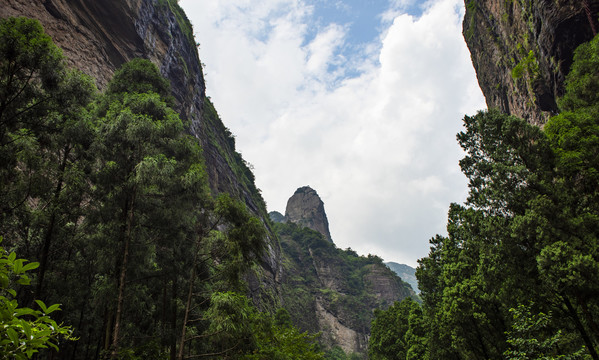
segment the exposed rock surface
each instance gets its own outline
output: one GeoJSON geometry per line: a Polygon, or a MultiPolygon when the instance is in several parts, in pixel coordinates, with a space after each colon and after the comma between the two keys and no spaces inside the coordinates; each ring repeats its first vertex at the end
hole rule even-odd
{"type": "MultiPolygon", "coordinates": [[[[0,0],[0,17],[23,16],[38,19],[56,44],[61,47],[70,64],[96,79],[99,89],[105,87],[115,70],[125,62],[137,57],[150,59],[170,81],[177,108],[182,119],[189,121],[189,130],[198,140],[203,148],[210,185],[214,193],[226,192],[245,202],[251,211],[263,219],[267,229],[268,225],[265,203],[254,184],[253,175],[235,148],[234,139],[221,121],[209,100],[205,96],[205,83],[191,26],[186,16],[174,0],[0,0]]],[[[278,301],[277,272],[280,266],[280,247],[272,235],[269,239],[269,253],[264,257],[259,275],[248,278],[253,296],[257,303],[278,301]]]]}
{"type": "Polygon", "coordinates": [[[599,28],[597,21],[599,10],[599,0],[465,0],[466,10],[463,25],[463,33],[470,51],[473,64],[477,74],[479,84],[485,96],[489,108],[497,108],[506,113],[518,116],[533,124],[542,125],[558,111],[556,100],[563,94],[565,78],[572,62],[573,51],[578,45],[591,39],[599,28]]]}
{"type": "Polygon", "coordinates": [[[413,290],[385,265],[380,258],[374,256],[362,257],[350,249],[344,250],[339,249],[308,221],[299,221],[318,213],[317,218],[326,220],[326,215],[320,199],[314,190],[308,187],[298,189],[289,201],[286,219],[281,219],[282,215],[274,212],[270,213],[271,219],[279,219],[276,227],[281,243],[283,263],[282,276],[282,303],[289,312],[296,326],[305,331],[321,333],[321,341],[328,346],[339,346],[347,353],[366,353],[374,309],[387,307],[407,297],[415,297],[413,290]]]}
{"type": "Polygon", "coordinates": [[[368,342],[368,337],[365,333],[360,333],[346,326],[332,313],[324,307],[322,298],[317,298],[315,301],[315,305],[319,328],[322,329],[322,336],[325,343],[334,344],[342,348],[347,353],[358,352],[362,349],[363,351],[368,342]]]}
{"type": "Polygon", "coordinates": [[[382,264],[371,264],[366,267],[366,272],[364,278],[368,285],[369,290],[376,298],[381,300],[384,304],[392,304],[397,300],[400,295],[403,298],[408,297],[414,293],[408,290],[405,282],[397,281],[395,274],[387,267],[382,264]]]}
{"type": "Polygon", "coordinates": [[[303,186],[305,187],[298,188],[292,197],[288,201],[285,213],[286,220],[299,225],[304,226],[319,232],[328,240],[332,242],[332,239],[330,234],[328,220],[324,208],[324,204],[318,195],[317,192],[308,186],[303,186]]]}

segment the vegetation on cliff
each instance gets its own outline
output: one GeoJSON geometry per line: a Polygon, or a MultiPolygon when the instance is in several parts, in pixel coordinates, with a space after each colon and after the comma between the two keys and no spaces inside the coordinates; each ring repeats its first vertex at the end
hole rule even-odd
{"type": "Polygon", "coordinates": [[[597,88],[599,84],[599,36],[590,43],[582,45],[576,52],[572,69],[566,81],[566,95],[559,101],[561,113],[550,119],[543,130],[520,119],[492,110],[464,117],[465,130],[458,135],[458,140],[467,155],[459,164],[469,181],[469,197],[465,205],[451,204],[449,212],[448,235],[432,238],[429,256],[420,260],[417,275],[423,303],[420,317],[417,309],[409,310],[413,305],[403,303],[377,315],[373,327],[370,348],[372,358],[403,359],[599,359],[599,287],[596,280],[599,275],[599,192],[598,188],[599,138],[597,88]],[[426,345],[425,355],[410,356],[411,348],[426,345]],[[426,337],[411,341],[407,334],[421,332],[424,325],[426,337]],[[391,341],[394,354],[388,354],[386,345],[391,341]],[[394,316],[401,320],[393,324],[385,319],[394,316]]]}
{"type": "Polygon", "coordinates": [[[383,264],[382,259],[376,256],[358,256],[352,249],[340,250],[319,232],[293,223],[275,223],[275,231],[280,239],[283,257],[284,275],[282,283],[282,300],[284,308],[289,312],[293,323],[301,329],[314,333],[321,331],[321,341],[331,349],[326,358],[338,358],[343,351],[333,347],[340,344],[341,338],[344,337],[343,349],[351,356],[353,351],[357,353],[352,356],[365,355],[367,340],[374,309],[388,307],[395,301],[414,295],[409,286],[405,283],[383,264]],[[339,322],[339,326],[347,329],[352,336],[336,334],[339,330],[323,328],[327,312],[339,322]],[[379,282],[383,284],[384,289],[377,287],[379,282]]]}
{"type": "MultiPolygon", "coordinates": [[[[0,232],[4,237],[3,246],[12,254],[0,262],[11,266],[23,286],[27,281],[20,274],[37,266],[30,288],[6,288],[12,274],[0,273],[2,304],[12,306],[0,316],[0,347],[21,342],[20,355],[30,358],[34,352],[48,346],[55,348],[61,335],[79,340],[60,344],[60,358],[81,359],[180,359],[192,357],[266,359],[321,359],[313,338],[280,321],[271,314],[258,312],[244,294],[248,291],[241,275],[260,259],[266,246],[264,225],[241,203],[224,194],[214,198],[209,191],[203,155],[197,140],[186,133],[187,125],[171,107],[170,85],[149,60],[133,60],[117,71],[103,94],[98,94],[90,78],[67,68],[63,57],[36,20],[8,18],[0,22],[0,232]],[[54,312],[59,305],[45,307],[44,302],[61,303],[62,312],[54,312]],[[31,265],[16,259],[16,254],[32,261],[31,265]],[[30,309],[36,300],[43,313],[30,309]],[[18,341],[21,331],[32,341],[18,341]],[[54,320],[44,317],[52,312],[54,320]]],[[[37,358],[54,357],[51,348],[37,358]]]]}

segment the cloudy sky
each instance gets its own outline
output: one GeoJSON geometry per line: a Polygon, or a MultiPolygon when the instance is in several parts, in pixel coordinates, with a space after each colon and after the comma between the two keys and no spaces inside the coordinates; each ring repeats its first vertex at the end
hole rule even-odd
{"type": "Polygon", "coordinates": [[[464,114],[473,114],[485,106],[461,32],[464,2],[460,0],[179,0],[193,25],[206,77],[207,91],[225,124],[236,136],[237,148],[254,167],[257,186],[261,189],[269,210],[284,213],[287,200],[299,186],[310,185],[324,201],[333,240],[339,248],[351,248],[363,255],[371,253],[390,261],[416,265],[416,260],[428,254],[428,240],[437,233],[444,234],[449,203],[464,201],[467,191],[466,180],[457,166],[462,153],[455,139],[464,114]]]}

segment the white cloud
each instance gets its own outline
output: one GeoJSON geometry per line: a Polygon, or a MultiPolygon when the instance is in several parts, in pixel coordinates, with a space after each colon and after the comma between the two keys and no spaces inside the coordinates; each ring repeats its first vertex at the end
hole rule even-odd
{"type": "MultiPolygon", "coordinates": [[[[461,9],[463,2],[459,0],[438,0],[427,3],[424,13],[418,18],[398,13],[380,38],[381,44],[373,44],[355,59],[339,59],[339,50],[347,39],[347,28],[338,24],[326,26],[307,44],[305,38],[313,9],[299,0],[250,1],[246,0],[231,0],[223,2],[180,0],[193,22],[197,38],[202,44],[200,56],[207,65],[207,88],[224,122],[236,135],[239,149],[255,167],[257,185],[261,188],[269,209],[284,212],[287,200],[299,186],[309,185],[315,188],[325,203],[333,239],[340,248],[350,247],[362,254],[373,253],[387,260],[415,265],[416,259],[427,254],[429,238],[444,231],[449,202],[463,201],[466,190],[466,182],[457,165],[461,152],[455,140],[464,113],[473,113],[484,105],[461,33],[461,9]],[[358,63],[361,75],[339,80],[340,73],[330,74],[329,69],[347,60],[347,64],[358,63]]],[[[410,4],[402,0],[398,4],[410,4]]]]}
{"type": "Polygon", "coordinates": [[[323,79],[327,74],[328,66],[339,63],[335,58],[335,52],[343,43],[346,30],[341,26],[337,24],[332,24],[323,31],[317,34],[317,36],[307,45],[308,57],[306,64],[306,70],[314,75],[316,79],[323,79]]]}

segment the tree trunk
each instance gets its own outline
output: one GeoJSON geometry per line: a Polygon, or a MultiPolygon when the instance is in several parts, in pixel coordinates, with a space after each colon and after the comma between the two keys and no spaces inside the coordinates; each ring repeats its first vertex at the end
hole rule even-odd
{"type": "Polygon", "coordinates": [[[595,341],[599,341],[599,328],[593,317],[592,313],[589,310],[586,301],[580,297],[577,297],[577,301],[581,309],[583,314],[586,321],[589,326],[590,327],[595,339],[595,341]]]}
{"type": "Polygon", "coordinates": [[[588,2],[588,0],[583,0],[583,6],[585,10],[588,20],[592,30],[594,36],[597,35],[597,32],[595,24],[595,19],[591,11],[590,6],[588,2]]]}
{"type": "Polygon", "coordinates": [[[124,248],[119,280],[119,286],[117,300],[117,305],[111,344],[112,350],[111,356],[114,360],[118,358],[119,344],[119,334],[124,302],[124,296],[127,270],[129,253],[129,249],[134,218],[134,208],[136,189],[132,188],[132,196],[131,205],[128,209],[124,248]]]}
{"type": "Polygon", "coordinates": [[[169,333],[170,339],[170,351],[171,349],[170,358],[172,360],[176,360],[177,356],[177,339],[176,335],[177,323],[177,307],[176,303],[178,288],[177,274],[175,273],[173,277],[172,284],[171,308],[171,322],[170,335],[169,333]]]}
{"type": "Polygon", "coordinates": [[[195,251],[192,267],[192,272],[189,285],[186,304],[182,326],[180,342],[178,354],[177,359],[179,360],[183,360],[183,355],[185,342],[186,332],[186,326],[189,319],[189,314],[190,310],[193,291],[193,285],[195,281],[196,274],[197,258],[197,250],[195,251]]]}
{"type": "Polygon", "coordinates": [[[68,145],[65,147],[59,171],[59,176],[53,196],[51,208],[52,213],[50,219],[44,238],[44,241],[42,251],[40,258],[40,266],[39,266],[37,282],[34,299],[42,299],[41,295],[45,273],[47,268],[47,264],[48,260],[50,247],[54,236],[54,229],[56,222],[56,214],[58,210],[55,207],[59,200],[63,186],[64,174],[66,168],[68,156],[71,151],[68,145]]]}
{"type": "Polygon", "coordinates": [[[570,315],[574,321],[575,325],[579,331],[588,349],[590,354],[594,360],[599,360],[599,356],[592,341],[588,335],[582,323],[579,318],[577,313],[570,301],[566,296],[562,296],[564,303],[567,308],[570,315]]]}

